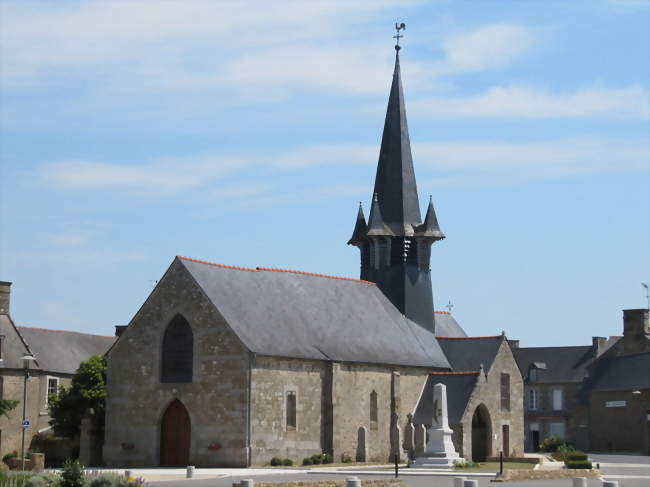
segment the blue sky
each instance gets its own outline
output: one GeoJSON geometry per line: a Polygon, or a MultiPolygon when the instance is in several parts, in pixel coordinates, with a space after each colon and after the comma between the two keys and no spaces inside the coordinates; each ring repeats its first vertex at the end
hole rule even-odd
{"type": "Polygon", "coordinates": [[[421,204],[432,194],[441,226],[447,237],[432,248],[432,270],[436,308],[452,300],[454,314],[471,335],[506,333],[526,345],[589,344],[592,335],[613,335],[622,332],[622,309],[646,307],[641,282],[650,280],[649,2],[645,1],[432,1],[226,2],[186,1],[0,2],[0,279],[13,281],[12,314],[17,324],[112,335],[112,326],[128,323],[176,254],[247,267],[266,266],[358,277],[358,250],[347,246],[359,200],[368,209],[392,71],[394,20],[407,23],[401,56],[406,103],[421,204]]]}

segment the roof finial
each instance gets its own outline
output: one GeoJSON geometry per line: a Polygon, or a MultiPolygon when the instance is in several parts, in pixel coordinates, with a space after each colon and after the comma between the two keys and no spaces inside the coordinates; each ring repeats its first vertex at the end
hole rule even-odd
{"type": "Polygon", "coordinates": [[[400,30],[405,30],[405,23],[395,23],[396,35],[392,37],[396,39],[395,51],[399,51],[401,48],[399,44],[399,39],[403,37],[404,36],[399,34],[400,30]]]}

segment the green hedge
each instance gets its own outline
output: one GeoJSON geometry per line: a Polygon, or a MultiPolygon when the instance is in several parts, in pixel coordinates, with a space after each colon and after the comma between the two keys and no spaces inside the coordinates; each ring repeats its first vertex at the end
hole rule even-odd
{"type": "Polygon", "coordinates": [[[566,456],[566,460],[569,461],[574,461],[579,460],[584,461],[588,460],[588,456],[586,453],[579,451],[572,451],[574,452],[567,453],[566,456]]]}
{"type": "Polygon", "coordinates": [[[592,464],[590,461],[586,460],[571,460],[573,461],[568,461],[567,460],[566,465],[568,469],[592,469],[592,464]]]}

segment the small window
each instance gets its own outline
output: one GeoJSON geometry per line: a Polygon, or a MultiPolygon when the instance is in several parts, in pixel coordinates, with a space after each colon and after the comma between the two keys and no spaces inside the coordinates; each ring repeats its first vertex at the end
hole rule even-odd
{"type": "Polygon", "coordinates": [[[49,397],[53,395],[57,395],[58,394],[59,384],[59,379],[55,377],[48,377],[47,380],[47,388],[45,400],[45,405],[47,406],[49,402],[49,397]]]}
{"type": "Polygon", "coordinates": [[[531,366],[529,369],[528,374],[528,378],[529,382],[536,382],[537,380],[537,368],[531,366]]]}
{"type": "Polygon", "coordinates": [[[377,429],[378,417],[378,400],[376,391],[373,390],[370,395],[370,421],[371,429],[377,429]]]}
{"type": "Polygon", "coordinates": [[[529,392],[529,396],[528,409],[531,410],[537,410],[538,406],[538,393],[536,390],[532,389],[529,392]]]}
{"type": "Polygon", "coordinates": [[[553,392],[553,409],[556,411],[561,411],[563,408],[563,391],[560,389],[554,389],[553,392]]]}
{"type": "Polygon", "coordinates": [[[565,438],[565,423],[561,422],[557,422],[559,423],[550,423],[549,428],[549,435],[561,439],[559,440],[564,440],[565,438]]]}
{"type": "Polygon", "coordinates": [[[6,335],[0,335],[0,361],[3,361],[3,344],[5,336],[6,335]]]}
{"type": "Polygon", "coordinates": [[[296,418],[297,414],[296,401],[296,391],[288,391],[286,397],[286,427],[287,431],[296,429],[296,418]]]}
{"type": "Polygon", "coordinates": [[[509,411],[510,409],[510,378],[509,374],[501,373],[501,409],[509,411]]]}

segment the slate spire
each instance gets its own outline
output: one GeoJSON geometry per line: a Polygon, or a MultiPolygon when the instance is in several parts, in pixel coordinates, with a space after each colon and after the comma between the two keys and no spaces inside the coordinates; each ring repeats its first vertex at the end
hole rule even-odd
{"type": "Polygon", "coordinates": [[[355,225],[352,236],[348,242],[348,246],[349,244],[355,245],[361,242],[365,236],[367,232],[367,226],[361,202],[360,201],[355,225]]]}
{"type": "MultiPolygon", "coordinates": [[[[424,223],[421,217],[408,130],[400,70],[399,50],[401,46],[396,45],[396,56],[376,175],[372,204],[367,226],[361,212],[357,216],[357,223],[349,243],[359,248],[361,259],[361,279],[374,282],[395,307],[406,317],[425,328],[435,333],[430,263],[430,250],[433,243],[444,238],[444,234],[440,231],[432,200],[430,200],[424,223]]],[[[398,32],[406,27],[402,24],[396,26],[398,41],[401,36],[398,32]]]]}
{"type": "Polygon", "coordinates": [[[399,53],[397,49],[393,75],[383,132],[374,188],[374,193],[378,195],[385,223],[389,226],[395,235],[412,235],[414,226],[421,224],[421,217],[411,150],[400,70],[399,53]]]}

